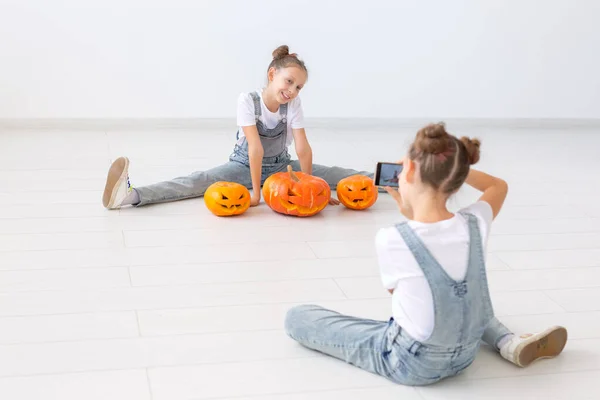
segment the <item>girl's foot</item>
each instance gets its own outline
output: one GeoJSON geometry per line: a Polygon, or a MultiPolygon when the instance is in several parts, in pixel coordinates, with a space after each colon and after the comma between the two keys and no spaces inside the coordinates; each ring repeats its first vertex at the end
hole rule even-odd
{"type": "Polygon", "coordinates": [[[554,326],[540,333],[532,334],[526,334],[519,336],[513,335],[500,349],[501,356],[509,361],[521,367],[525,367],[538,359],[551,358],[555,357],[561,353],[565,346],[567,341],[567,331],[564,327],[558,326],[554,326]]]}
{"type": "Polygon", "coordinates": [[[113,162],[109,170],[106,183],[102,201],[105,208],[112,209],[117,209],[126,204],[134,204],[140,201],[136,191],[131,187],[128,174],[129,160],[125,157],[120,157],[113,162]],[[137,199],[133,199],[133,197],[137,197],[137,199]]]}

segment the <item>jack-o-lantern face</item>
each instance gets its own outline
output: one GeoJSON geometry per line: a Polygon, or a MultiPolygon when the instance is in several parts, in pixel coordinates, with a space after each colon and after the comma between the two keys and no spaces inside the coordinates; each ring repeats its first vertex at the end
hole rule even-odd
{"type": "Polygon", "coordinates": [[[378,197],[378,189],[374,184],[372,179],[363,175],[354,175],[340,180],[336,188],[338,200],[345,206],[351,209],[362,210],[369,208],[375,203],[378,197]]]}
{"type": "Polygon", "coordinates": [[[288,172],[280,172],[272,175],[266,179],[262,191],[263,197],[268,206],[275,211],[283,214],[304,217],[315,215],[326,207],[331,196],[331,191],[329,186],[325,180],[317,177],[299,172],[293,172],[291,166],[288,166],[288,172]]]}
{"type": "Polygon", "coordinates": [[[204,200],[207,207],[212,213],[218,216],[230,216],[242,214],[250,207],[250,194],[247,188],[240,184],[232,182],[227,182],[219,181],[209,186],[204,195],[204,200]]]}

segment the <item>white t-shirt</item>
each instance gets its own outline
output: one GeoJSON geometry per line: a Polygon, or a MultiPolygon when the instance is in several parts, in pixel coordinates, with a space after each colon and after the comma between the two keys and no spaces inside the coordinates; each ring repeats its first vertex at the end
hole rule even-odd
{"type": "MultiPolygon", "coordinates": [[[[239,131],[239,138],[238,145],[245,136],[242,127],[247,126],[251,126],[256,124],[255,117],[254,103],[250,93],[241,93],[238,98],[237,111],[237,123],[239,131]]],[[[300,97],[299,96],[288,102],[287,119],[287,130],[286,145],[288,146],[292,143],[293,139],[292,129],[297,129],[304,128],[304,117],[300,97]]],[[[262,96],[263,89],[257,90],[260,98],[261,112],[259,119],[268,129],[272,129],[278,124],[282,117],[279,113],[279,109],[273,113],[265,106],[262,96]]]]}
{"type": "MultiPolygon", "coordinates": [[[[430,287],[419,265],[398,231],[394,226],[379,230],[376,236],[376,246],[382,282],[386,289],[394,289],[392,297],[392,314],[396,322],[416,340],[423,341],[431,336],[434,326],[434,305],[430,287]]],[[[434,223],[424,223],[412,221],[407,222],[434,257],[452,279],[461,281],[466,275],[469,253],[469,231],[467,218],[457,213],[451,219],[434,223]]],[[[462,210],[472,213],[477,218],[485,251],[493,218],[493,211],[487,202],[480,201],[462,210]]]]}

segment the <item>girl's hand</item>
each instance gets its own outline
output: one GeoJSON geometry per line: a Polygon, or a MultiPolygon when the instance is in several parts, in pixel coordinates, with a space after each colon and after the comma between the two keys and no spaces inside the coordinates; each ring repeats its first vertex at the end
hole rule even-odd
{"type": "Polygon", "coordinates": [[[403,205],[402,198],[398,188],[394,188],[387,186],[386,185],[385,189],[394,199],[396,202],[401,214],[405,216],[406,218],[410,219],[414,218],[411,210],[410,209],[406,209],[403,205]]]}
{"type": "Polygon", "coordinates": [[[329,200],[329,205],[339,205],[340,203],[340,201],[332,197],[329,200]]]}
{"type": "MultiPolygon", "coordinates": [[[[391,195],[397,203],[399,207],[401,207],[402,201],[401,195],[398,188],[394,188],[387,186],[383,188],[387,191],[387,193],[391,195]]],[[[403,165],[403,159],[396,161],[397,164],[403,165]]],[[[394,179],[395,182],[399,182],[399,176],[396,176],[394,179]]]]}
{"type": "Polygon", "coordinates": [[[258,194],[253,194],[251,198],[250,205],[252,207],[257,206],[260,202],[261,197],[260,193],[256,193],[258,194]]]}
{"type": "Polygon", "coordinates": [[[397,203],[399,208],[401,209],[402,204],[402,200],[401,195],[398,190],[397,188],[394,188],[387,186],[383,188],[387,191],[387,193],[391,195],[397,203]]]}

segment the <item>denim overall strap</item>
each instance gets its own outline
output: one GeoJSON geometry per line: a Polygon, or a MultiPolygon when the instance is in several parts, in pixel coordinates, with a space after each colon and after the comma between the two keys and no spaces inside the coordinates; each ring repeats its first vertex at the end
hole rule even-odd
{"type": "Polygon", "coordinates": [[[262,115],[260,102],[260,98],[257,93],[258,92],[251,92],[250,95],[253,101],[254,107],[255,118],[255,122],[259,122],[259,117],[262,115]]]}
{"type": "Polygon", "coordinates": [[[285,124],[287,129],[287,115],[288,105],[287,103],[279,106],[279,113],[281,117],[281,122],[283,122],[285,124]]]}
{"type": "Polygon", "coordinates": [[[423,272],[431,289],[434,305],[434,328],[431,336],[421,344],[435,347],[451,349],[457,347],[478,342],[493,315],[487,284],[480,231],[475,217],[469,214],[464,214],[468,221],[470,236],[468,266],[464,280],[456,281],[450,277],[407,223],[403,223],[396,226],[398,230],[423,272]]]}
{"type": "Polygon", "coordinates": [[[478,303],[476,309],[480,314],[482,321],[481,326],[472,326],[473,334],[471,340],[479,340],[492,319],[494,318],[494,313],[488,284],[485,257],[485,253],[483,240],[477,219],[473,214],[462,211],[458,213],[468,220],[470,242],[469,247],[469,262],[466,279],[469,282],[477,282],[477,297],[472,299],[478,303]]]}
{"type": "MultiPolygon", "coordinates": [[[[255,116],[255,121],[258,122],[259,118],[262,114],[260,102],[260,97],[257,92],[253,92],[249,94],[252,97],[254,106],[255,116]]],[[[287,103],[279,106],[279,113],[282,118],[281,121],[284,123],[288,122],[287,121],[287,111],[288,105],[287,103]]]]}

